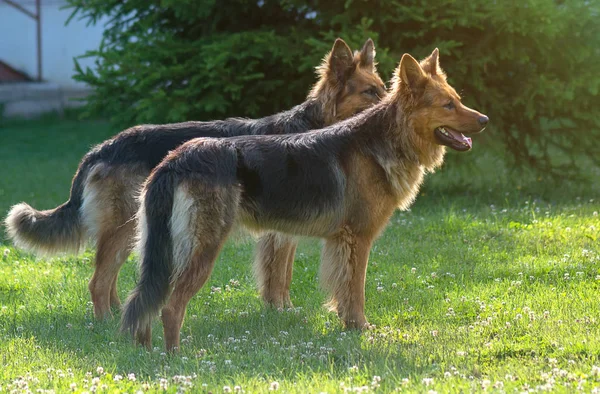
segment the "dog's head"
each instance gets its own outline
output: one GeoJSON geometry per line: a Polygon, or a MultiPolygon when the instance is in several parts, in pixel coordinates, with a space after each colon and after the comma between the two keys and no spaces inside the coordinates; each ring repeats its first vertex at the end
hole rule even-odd
{"type": "Polygon", "coordinates": [[[446,146],[458,151],[469,151],[473,145],[468,135],[481,132],[489,122],[487,116],[462,104],[461,98],[453,88],[447,83],[446,76],[439,64],[439,52],[436,48],[431,55],[419,63],[410,54],[404,54],[396,71],[394,87],[394,93],[408,118],[409,124],[417,136],[429,143],[446,146]]]}
{"type": "Polygon", "coordinates": [[[374,42],[370,39],[367,40],[361,50],[353,54],[351,50],[343,40],[338,38],[335,42],[331,51],[324,59],[322,63],[317,69],[319,76],[319,80],[308,95],[322,102],[326,123],[330,124],[350,117],[362,111],[379,102],[386,94],[385,85],[376,71],[374,42]]]}

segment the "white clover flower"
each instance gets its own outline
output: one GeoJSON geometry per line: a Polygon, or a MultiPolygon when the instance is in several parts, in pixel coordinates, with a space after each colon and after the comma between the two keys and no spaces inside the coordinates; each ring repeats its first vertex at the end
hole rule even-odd
{"type": "Polygon", "coordinates": [[[167,390],[168,386],[168,382],[167,379],[163,378],[162,377],[159,381],[159,385],[161,390],[167,390]]]}

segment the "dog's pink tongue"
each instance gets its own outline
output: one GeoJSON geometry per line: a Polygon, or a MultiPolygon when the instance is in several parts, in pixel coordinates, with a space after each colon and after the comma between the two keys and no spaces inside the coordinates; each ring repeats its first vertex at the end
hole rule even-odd
{"type": "Polygon", "coordinates": [[[470,148],[472,148],[472,142],[471,138],[467,137],[466,138],[463,134],[456,131],[449,129],[445,129],[448,131],[449,131],[454,139],[460,142],[462,142],[466,143],[469,147],[470,148]]]}
{"type": "Polygon", "coordinates": [[[472,141],[470,137],[467,137],[463,136],[463,139],[464,137],[466,143],[468,144],[469,148],[472,148],[472,141]]]}

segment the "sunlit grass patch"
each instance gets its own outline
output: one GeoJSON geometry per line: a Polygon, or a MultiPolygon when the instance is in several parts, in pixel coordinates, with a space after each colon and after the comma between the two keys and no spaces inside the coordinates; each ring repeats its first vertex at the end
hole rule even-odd
{"type": "MultiPolygon", "coordinates": [[[[465,156],[450,155],[443,170],[429,176],[422,194],[409,212],[398,212],[371,252],[367,283],[366,315],[377,328],[363,333],[345,331],[336,315],[323,308],[325,296],[318,286],[319,241],[302,239],[296,258],[291,293],[295,308],[279,312],[262,306],[251,273],[253,241],[229,242],[221,254],[211,279],[190,303],[182,331],[182,349],[178,355],[165,354],[160,322],[154,323],[153,348],[149,351],[134,345],[129,337],[118,332],[118,309],[111,320],[94,320],[87,285],[92,273],[93,253],[39,259],[3,243],[0,248],[0,392],[22,392],[44,390],[83,392],[270,392],[429,392],[513,391],[544,390],[591,392],[600,385],[600,334],[598,298],[600,291],[600,203],[597,183],[565,183],[560,187],[527,175],[510,175],[497,154],[489,151],[465,156]]],[[[77,161],[92,143],[100,141],[112,132],[105,124],[69,123],[22,123],[2,131],[15,137],[0,147],[7,174],[0,200],[2,210],[24,199],[47,209],[65,200],[77,161]],[[52,148],[53,152],[29,151],[28,137],[52,148]],[[60,161],[65,167],[49,165],[60,161]]],[[[122,269],[118,286],[123,300],[137,279],[134,255],[122,269]]]]}

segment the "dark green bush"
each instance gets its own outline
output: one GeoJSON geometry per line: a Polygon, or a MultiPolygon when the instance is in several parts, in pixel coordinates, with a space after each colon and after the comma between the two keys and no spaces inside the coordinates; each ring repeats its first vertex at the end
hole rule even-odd
{"type": "Polygon", "coordinates": [[[368,36],[375,40],[380,71],[387,78],[405,51],[418,57],[428,55],[435,46],[440,48],[442,65],[468,104],[491,116],[491,132],[509,149],[518,164],[529,164],[541,170],[561,174],[574,172],[577,159],[586,156],[598,164],[600,160],[599,138],[600,40],[600,0],[555,0],[489,1],[422,0],[400,1],[348,0],[282,1],[260,0],[69,0],[75,16],[86,18],[92,23],[110,19],[101,47],[86,54],[97,57],[96,68],[84,70],[78,67],[75,78],[96,88],[88,106],[88,113],[107,116],[124,125],[146,122],[165,122],[238,116],[260,116],[279,111],[301,101],[314,81],[313,69],[339,35],[357,49],[368,36]]]}

